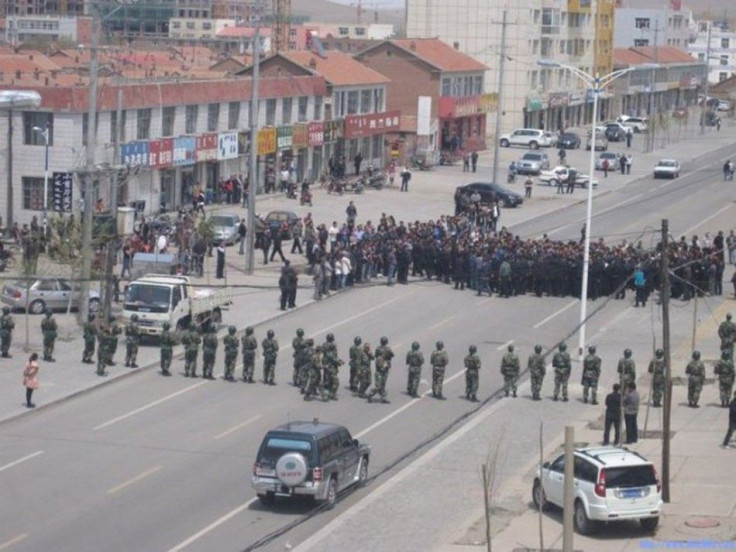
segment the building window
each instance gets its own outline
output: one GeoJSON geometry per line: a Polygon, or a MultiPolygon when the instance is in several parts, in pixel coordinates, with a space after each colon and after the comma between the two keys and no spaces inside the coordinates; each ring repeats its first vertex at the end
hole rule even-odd
{"type": "Polygon", "coordinates": [[[460,78],[453,78],[453,83],[452,90],[453,88],[452,96],[455,97],[461,97],[462,95],[462,82],[460,78]]]}
{"type": "Polygon", "coordinates": [[[166,137],[174,135],[174,128],[176,107],[172,106],[162,107],[162,124],[161,122],[162,130],[162,136],[166,137]]]}
{"type": "Polygon", "coordinates": [[[538,25],[540,20],[541,13],[539,9],[535,9],[534,11],[533,9],[533,23],[536,25],[538,25]]]}
{"type": "Polygon", "coordinates": [[[559,50],[560,54],[564,54],[565,52],[565,46],[567,41],[565,40],[560,40],[560,46],[559,50]]]}
{"type": "Polygon", "coordinates": [[[185,134],[195,134],[197,131],[198,105],[187,105],[185,113],[185,134]]]}
{"type": "MultiPolygon", "coordinates": [[[[125,142],[126,111],[122,109],[121,114],[120,135],[118,138],[118,129],[117,112],[115,111],[110,114],[110,143],[117,143],[119,139],[120,144],[121,143],[125,142]]],[[[86,137],[86,133],[82,135],[86,137]]]]}
{"type": "Polygon", "coordinates": [[[320,96],[315,96],[314,101],[314,111],[313,120],[317,121],[322,119],[322,110],[323,98],[320,96]]]}
{"type": "Polygon", "coordinates": [[[726,72],[719,72],[719,82],[722,82],[728,79],[728,73],[726,72]]]}
{"type": "Polygon", "coordinates": [[[650,19],[648,18],[635,18],[635,28],[640,29],[650,29],[650,19]]]}
{"type": "Polygon", "coordinates": [[[372,138],[372,158],[376,159],[380,159],[384,156],[382,155],[383,141],[383,135],[374,135],[372,138]]]}
{"type": "Polygon", "coordinates": [[[346,114],[358,114],[358,107],[359,96],[358,91],[349,91],[347,95],[347,109],[346,114]]]}
{"type": "Polygon", "coordinates": [[[356,37],[357,36],[364,36],[365,34],[365,28],[363,27],[357,27],[354,29],[356,37]]]}
{"type": "Polygon", "coordinates": [[[33,128],[46,129],[48,124],[49,134],[49,146],[53,145],[53,114],[44,112],[23,112],[24,140],[24,145],[38,145],[45,146],[45,139],[40,133],[33,130],[33,128]]]}
{"type": "Polygon", "coordinates": [[[338,30],[338,34],[341,36],[346,36],[349,34],[349,30],[348,27],[339,27],[338,30]]]}
{"type": "Polygon", "coordinates": [[[194,30],[195,28],[195,23],[190,21],[191,22],[186,22],[186,29],[190,30],[194,30]]]}
{"type": "Polygon", "coordinates": [[[374,106],[375,112],[384,112],[384,88],[376,88],[374,91],[374,106]]]}
{"type": "Polygon", "coordinates": [[[703,52],[699,53],[698,54],[698,60],[700,61],[704,61],[705,59],[705,53],[701,53],[703,52]]]}
{"type": "Polygon", "coordinates": [[[560,20],[560,10],[553,8],[543,8],[542,13],[542,34],[559,34],[560,20]]]}
{"type": "Polygon", "coordinates": [[[209,132],[214,132],[218,130],[220,107],[220,103],[212,103],[208,104],[207,127],[209,132]]]}
{"type": "Polygon", "coordinates": [[[728,38],[722,38],[721,41],[721,48],[724,49],[729,49],[730,47],[730,39],[728,38]]]}
{"type": "Polygon", "coordinates": [[[308,96],[300,96],[298,99],[298,118],[297,118],[299,122],[303,122],[307,121],[308,101],[308,96]]]}
{"type": "Polygon", "coordinates": [[[137,109],[137,133],[136,138],[139,140],[145,140],[149,139],[150,135],[151,119],[151,108],[146,108],[142,109],[137,109]]]}
{"type": "Polygon", "coordinates": [[[203,22],[202,25],[202,30],[211,30],[212,28],[212,24],[209,22],[203,22]]]}
{"type": "Polygon", "coordinates": [[[228,107],[228,129],[235,129],[239,128],[240,108],[241,107],[240,102],[235,101],[233,102],[229,102],[228,107]]]}
{"type": "Polygon", "coordinates": [[[283,98],[282,103],[282,124],[287,125],[291,124],[292,118],[292,113],[293,103],[292,98],[283,98]]]}
{"type": "MultiPolygon", "coordinates": [[[[44,177],[22,177],[22,193],[23,209],[39,211],[43,210],[44,186],[44,177]]],[[[52,194],[48,194],[48,199],[47,210],[52,208],[52,194]]]]}
{"type": "Polygon", "coordinates": [[[451,79],[448,77],[443,77],[441,81],[441,96],[445,96],[446,97],[451,95],[451,79]]]}
{"type": "Polygon", "coordinates": [[[360,113],[365,114],[371,112],[372,105],[372,90],[362,90],[360,98],[360,113]]]}
{"type": "Polygon", "coordinates": [[[529,79],[531,88],[534,89],[538,86],[537,85],[538,72],[535,70],[531,71],[530,72],[529,79]]]}
{"type": "Polygon", "coordinates": [[[181,22],[177,21],[173,21],[175,22],[172,22],[172,29],[180,29],[181,27],[181,22]]]}
{"type": "Polygon", "coordinates": [[[276,98],[266,99],[266,126],[275,126],[276,112],[276,98]]]}
{"type": "Polygon", "coordinates": [[[647,39],[634,39],[634,47],[644,47],[649,45],[649,40],[647,39]]]}
{"type": "Polygon", "coordinates": [[[728,65],[729,60],[729,56],[726,54],[720,56],[720,65],[726,66],[727,65],[728,65]]]}

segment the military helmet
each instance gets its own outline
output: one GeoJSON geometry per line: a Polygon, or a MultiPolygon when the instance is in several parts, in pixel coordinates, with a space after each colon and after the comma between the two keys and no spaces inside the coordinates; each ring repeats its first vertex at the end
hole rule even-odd
{"type": "Polygon", "coordinates": [[[233,335],[236,333],[237,329],[236,327],[231,325],[228,329],[228,333],[231,335],[233,335]]]}
{"type": "Polygon", "coordinates": [[[507,348],[508,352],[513,352],[514,350],[514,346],[513,344],[509,344],[507,348]]]}
{"type": "Polygon", "coordinates": [[[300,328],[296,330],[296,333],[299,338],[303,337],[305,332],[304,331],[302,328],[300,328]]]}
{"type": "Polygon", "coordinates": [[[539,354],[541,353],[543,349],[541,345],[536,345],[534,349],[535,351],[535,353],[539,354]]]}
{"type": "Polygon", "coordinates": [[[163,330],[169,330],[171,326],[169,322],[164,322],[162,325],[163,330]]]}
{"type": "Polygon", "coordinates": [[[330,333],[326,335],[326,340],[329,342],[333,342],[335,338],[334,335],[335,334],[330,333]]]}
{"type": "Polygon", "coordinates": [[[595,346],[591,345],[588,349],[589,354],[595,354],[597,349],[596,348],[595,346]]]}
{"type": "Polygon", "coordinates": [[[664,351],[661,349],[657,349],[655,352],[655,356],[658,358],[662,358],[664,355],[664,351]]]}
{"type": "Polygon", "coordinates": [[[356,336],[354,339],[354,344],[357,346],[361,344],[362,343],[362,339],[360,337],[356,336]]]}
{"type": "Polygon", "coordinates": [[[254,331],[252,326],[247,326],[245,330],[246,335],[252,335],[254,331]]]}
{"type": "Polygon", "coordinates": [[[50,308],[47,308],[45,311],[45,315],[48,317],[52,316],[53,312],[50,308]]]}
{"type": "Polygon", "coordinates": [[[470,345],[469,347],[469,351],[472,355],[473,354],[477,352],[477,348],[476,345],[470,345]]]}
{"type": "Polygon", "coordinates": [[[132,323],[133,322],[137,322],[139,319],[138,315],[137,314],[133,314],[130,319],[132,323]]]}
{"type": "Polygon", "coordinates": [[[731,355],[731,354],[730,350],[726,349],[722,350],[722,357],[725,361],[726,360],[730,359],[731,355]]]}
{"type": "Polygon", "coordinates": [[[95,314],[91,313],[89,313],[88,316],[88,320],[89,322],[93,322],[95,320],[96,316],[95,314]]]}
{"type": "Polygon", "coordinates": [[[275,335],[273,330],[268,330],[267,334],[267,338],[271,339],[271,338],[275,337],[273,336],[275,335]]]}
{"type": "Polygon", "coordinates": [[[306,341],[307,346],[311,346],[310,347],[314,345],[314,339],[312,338],[308,338],[306,341]]]}
{"type": "Polygon", "coordinates": [[[696,350],[697,351],[693,351],[692,356],[693,359],[695,360],[699,360],[701,355],[700,352],[696,350]]]}
{"type": "Polygon", "coordinates": [[[116,319],[115,316],[111,315],[108,318],[108,322],[110,323],[114,323],[116,319]]]}
{"type": "Polygon", "coordinates": [[[7,307],[3,307],[2,311],[4,315],[10,314],[10,308],[6,306],[7,307]]]}
{"type": "Polygon", "coordinates": [[[389,341],[387,337],[386,336],[382,336],[380,340],[381,345],[387,345],[389,341]]]}
{"type": "Polygon", "coordinates": [[[732,319],[732,315],[733,314],[729,313],[726,316],[727,321],[732,319]]]}
{"type": "Polygon", "coordinates": [[[419,350],[420,346],[420,344],[416,341],[412,343],[412,350],[419,350]]]}
{"type": "Polygon", "coordinates": [[[316,352],[321,352],[319,353],[323,352],[323,348],[322,345],[318,345],[316,348],[316,352]]]}
{"type": "Polygon", "coordinates": [[[440,350],[444,348],[444,343],[441,341],[437,341],[436,343],[436,347],[439,351],[440,350]]]}
{"type": "Polygon", "coordinates": [[[632,351],[628,348],[624,350],[624,357],[626,358],[630,358],[632,354],[632,351]]]}
{"type": "Polygon", "coordinates": [[[560,352],[564,352],[567,350],[567,346],[565,343],[561,343],[558,348],[560,352]]]}

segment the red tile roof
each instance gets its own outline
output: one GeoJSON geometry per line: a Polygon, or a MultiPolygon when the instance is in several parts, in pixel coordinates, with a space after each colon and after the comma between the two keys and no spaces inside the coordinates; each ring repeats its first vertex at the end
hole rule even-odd
{"type": "Polygon", "coordinates": [[[292,50],[280,53],[285,58],[308,69],[314,73],[321,75],[333,86],[341,86],[383,84],[389,83],[390,79],[374,70],[367,67],[348,54],[336,51],[326,51],[324,58],[313,52],[292,50]]]}
{"type": "Polygon", "coordinates": [[[442,72],[465,72],[484,71],[489,70],[487,66],[468,55],[455,49],[451,46],[440,40],[435,38],[412,38],[408,39],[394,39],[389,42],[403,49],[422,60],[434,66],[442,72]]]}
{"type": "MultiPolygon", "coordinates": [[[[219,38],[246,38],[253,37],[255,33],[255,29],[252,27],[247,27],[229,26],[223,28],[215,34],[219,38]]],[[[261,27],[258,32],[262,36],[271,36],[271,27],[261,27]]]]}
{"type": "Polygon", "coordinates": [[[643,47],[621,48],[614,48],[613,52],[614,66],[627,66],[648,63],[673,64],[695,64],[702,63],[684,51],[672,46],[661,46],[657,48],[650,46],[643,47]]]}

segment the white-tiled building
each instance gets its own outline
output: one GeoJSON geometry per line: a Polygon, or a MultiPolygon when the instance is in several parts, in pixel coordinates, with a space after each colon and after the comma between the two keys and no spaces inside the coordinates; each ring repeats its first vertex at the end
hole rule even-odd
{"type": "MultiPolygon", "coordinates": [[[[718,83],[736,75],[736,33],[711,25],[710,36],[710,50],[708,62],[708,79],[710,83],[718,83]]],[[[688,52],[694,57],[705,62],[708,50],[708,30],[709,22],[703,21],[698,23],[698,32],[693,41],[688,46],[688,52]]]]}

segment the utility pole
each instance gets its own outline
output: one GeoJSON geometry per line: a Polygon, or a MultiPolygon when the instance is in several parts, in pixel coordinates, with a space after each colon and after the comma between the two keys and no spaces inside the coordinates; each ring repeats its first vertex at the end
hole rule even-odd
{"type": "Polygon", "coordinates": [[[563,502],[563,552],[573,552],[574,528],[574,500],[575,496],[574,481],[574,426],[565,426],[564,459],[563,502]]]}
{"type": "Polygon", "coordinates": [[[658,23],[655,23],[654,34],[654,62],[655,66],[652,70],[652,76],[650,85],[649,118],[649,146],[646,150],[650,152],[654,150],[655,146],[655,131],[656,125],[655,114],[656,104],[655,100],[656,92],[657,72],[658,68],[656,66],[658,63],[658,33],[660,28],[658,23]]]}
{"type": "Polygon", "coordinates": [[[502,22],[501,43],[497,95],[497,109],[495,127],[494,147],[493,174],[492,182],[498,183],[498,174],[500,147],[499,142],[499,138],[501,127],[501,120],[503,112],[503,92],[504,70],[506,55],[506,44],[507,16],[507,10],[503,10],[502,22]]]}
{"type": "Polygon", "coordinates": [[[705,131],[706,115],[708,107],[709,75],[709,68],[711,48],[711,30],[712,26],[710,20],[707,23],[707,40],[705,60],[705,77],[703,89],[704,89],[704,96],[701,110],[700,127],[700,133],[704,135],[705,131]]]}
{"type": "Polygon", "coordinates": [[[120,161],[119,157],[122,128],[121,124],[123,100],[123,89],[119,87],[117,93],[116,122],[117,120],[116,133],[114,138],[113,169],[110,173],[110,210],[114,225],[113,235],[108,239],[106,255],[105,288],[103,298],[103,321],[107,321],[111,315],[111,310],[113,291],[113,275],[118,236],[117,225],[118,196],[120,181],[118,168],[120,161]]]}
{"type": "Polygon", "coordinates": [[[669,237],[668,220],[663,218],[661,233],[662,254],[661,261],[661,287],[663,330],[663,343],[665,370],[665,386],[663,411],[662,460],[661,472],[662,476],[662,498],[665,503],[670,503],[670,434],[672,393],[671,360],[669,307],[670,291],[668,241],[669,237]]]}
{"type": "Polygon", "coordinates": [[[250,117],[250,164],[249,171],[247,232],[246,237],[247,241],[245,270],[248,275],[253,274],[255,263],[255,210],[257,179],[258,134],[259,104],[259,93],[260,41],[260,27],[261,9],[260,0],[256,0],[255,7],[255,28],[253,44],[253,57],[252,90],[250,117]]]}

